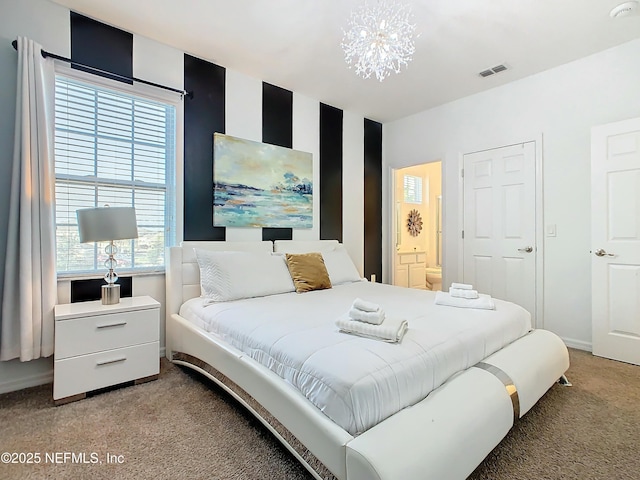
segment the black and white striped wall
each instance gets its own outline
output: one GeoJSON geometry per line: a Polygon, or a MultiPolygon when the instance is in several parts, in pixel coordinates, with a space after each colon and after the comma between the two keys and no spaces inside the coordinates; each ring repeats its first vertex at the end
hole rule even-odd
{"type": "MultiPolygon", "coordinates": [[[[295,92],[284,93],[292,105],[283,109],[281,100],[269,100],[271,87],[264,86],[263,82],[188,55],[184,51],[156,41],[74,15],[67,7],[48,0],[9,0],[3,4],[0,26],[5,44],[0,50],[0,65],[4,74],[0,78],[0,144],[11,145],[13,141],[16,83],[16,54],[9,42],[21,35],[37,41],[48,51],[110,69],[132,71],[132,76],[180,89],[187,88],[195,90],[193,102],[184,101],[177,115],[185,118],[177,133],[177,171],[178,239],[262,239],[262,230],[229,231],[219,232],[212,227],[212,134],[218,127],[229,134],[257,140],[280,139],[281,130],[290,131],[292,148],[313,152],[315,165],[315,194],[314,228],[310,230],[291,230],[292,239],[311,239],[341,237],[357,264],[367,276],[375,272],[380,280],[381,204],[381,124],[366,120],[355,112],[337,110],[295,92]],[[274,127],[274,118],[286,118],[283,128],[278,120],[275,133],[268,130],[274,127]],[[321,163],[324,186],[333,185],[322,194],[321,163]],[[327,140],[320,156],[321,137],[327,140]],[[197,177],[204,179],[201,187],[198,182],[197,177]],[[339,195],[342,201],[331,203],[339,195]],[[327,157],[329,150],[338,152],[327,157]],[[207,122],[206,128],[198,123],[207,122]]],[[[52,359],[40,359],[30,362],[0,362],[0,393],[50,382],[52,378],[52,359]]],[[[163,355],[165,275],[144,275],[131,278],[131,295],[149,295],[161,301],[160,345],[163,355]]],[[[4,149],[0,155],[0,226],[8,224],[7,211],[1,207],[8,205],[11,156],[11,149],[4,149]]],[[[70,279],[58,279],[58,304],[84,298],[80,283],[72,287],[70,279]]],[[[0,237],[0,274],[4,263],[4,243],[0,237]]],[[[290,232],[266,232],[267,235],[282,235],[290,232]]],[[[88,288],[95,293],[99,288],[88,288]]]]}
{"type": "Polygon", "coordinates": [[[182,236],[183,240],[217,240],[240,241],[288,239],[300,240],[337,239],[344,243],[360,271],[369,278],[373,274],[382,279],[382,213],[382,125],[355,113],[342,110],[280,87],[226,68],[149,40],[71,12],[70,17],[72,59],[127,76],[131,75],[191,92],[193,96],[184,98],[182,236]],[[314,160],[314,220],[312,229],[252,228],[213,227],[213,136],[214,132],[311,152],[314,160]],[[182,60],[181,65],[175,65],[179,55],[182,60]]]}

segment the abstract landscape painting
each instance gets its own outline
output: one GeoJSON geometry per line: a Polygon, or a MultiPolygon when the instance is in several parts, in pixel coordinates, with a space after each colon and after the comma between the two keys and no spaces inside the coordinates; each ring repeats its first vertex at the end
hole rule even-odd
{"type": "Polygon", "coordinates": [[[291,149],[216,133],[214,133],[214,197],[213,222],[214,226],[237,227],[264,227],[313,228],[313,167],[312,154],[291,149]]]}

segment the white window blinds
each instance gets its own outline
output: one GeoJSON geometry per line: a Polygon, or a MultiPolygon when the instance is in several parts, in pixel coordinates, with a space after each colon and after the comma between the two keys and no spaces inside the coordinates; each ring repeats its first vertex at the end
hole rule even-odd
{"type": "Polygon", "coordinates": [[[404,202],[414,204],[422,204],[422,178],[417,176],[409,175],[404,175],[404,202]]]}
{"type": "Polygon", "coordinates": [[[102,272],[107,257],[101,244],[79,244],[76,209],[103,206],[133,206],[136,210],[139,239],[118,241],[117,272],[136,270],[156,270],[163,267],[165,247],[172,244],[175,238],[175,106],[85,83],[57,75],[55,97],[55,149],[57,270],[59,274],[98,271],[102,272]]]}

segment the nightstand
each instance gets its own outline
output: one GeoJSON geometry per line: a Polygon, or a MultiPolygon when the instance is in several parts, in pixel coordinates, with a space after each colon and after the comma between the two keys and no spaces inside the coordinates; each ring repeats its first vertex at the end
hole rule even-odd
{"type": "Polygon", "coordinates": [[[134,380],[138,383],[157,379],[159,372],[159,302],[148,296],[121,298],[120,303],[113,305],[102,305],[101,301],[93,301],[59,305],[55,306],[55,329],[54,384],[53,395],[56,405],[85,398],[86,392],[134,380]]]}

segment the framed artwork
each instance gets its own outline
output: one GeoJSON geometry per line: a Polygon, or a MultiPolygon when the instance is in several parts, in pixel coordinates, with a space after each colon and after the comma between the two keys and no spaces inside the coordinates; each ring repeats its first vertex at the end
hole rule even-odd
{"type": "Polygon", "coordinates": [[[313,228],[313,165],[312,154],[274,145],[247,140],[218,133],[214,133],[214,156],[213,160],[214,188],[213,225],[231,227],[313,228]]]}

